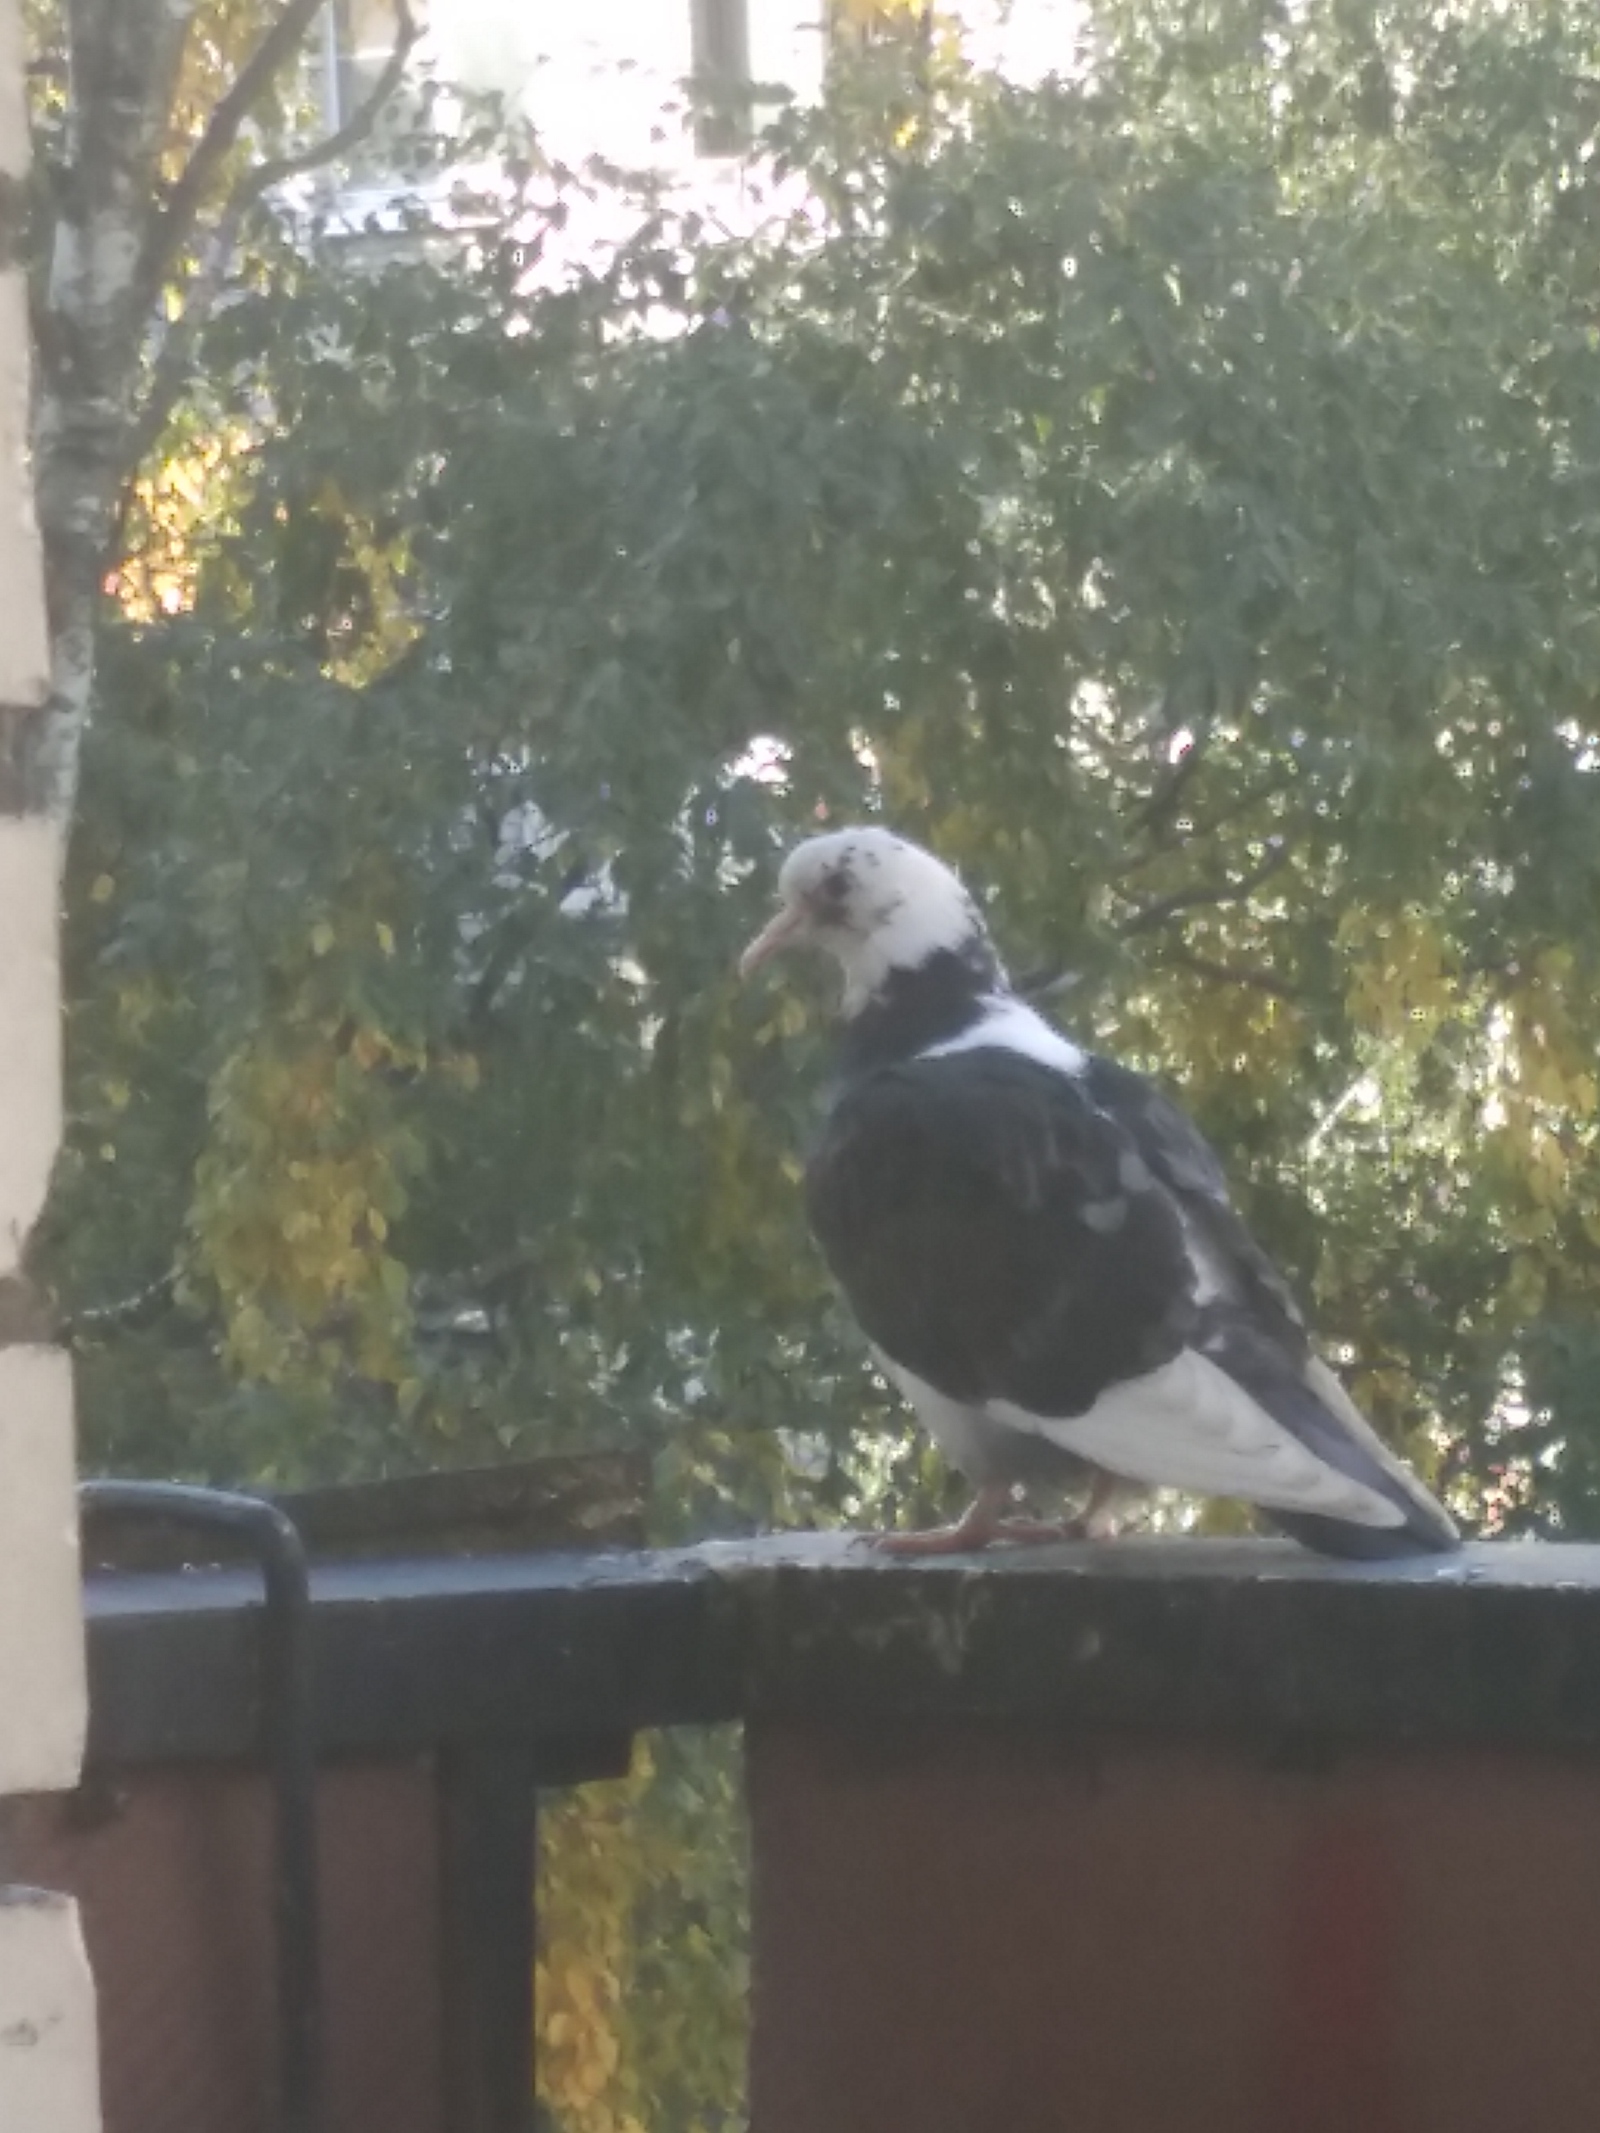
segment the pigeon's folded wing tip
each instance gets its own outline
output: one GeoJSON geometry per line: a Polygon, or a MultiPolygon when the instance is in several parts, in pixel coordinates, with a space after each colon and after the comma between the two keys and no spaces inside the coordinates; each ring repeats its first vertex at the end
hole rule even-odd
{"type": "Polygon", "coordinates": [[[1453,1553],[1462,1545],[1460,1534],[1443,1506],[1433,1505],[1437,1518],[1428,1518],[1420,1513],[1393,1527],[1371,1527],[1319,1515],[1267,1510],[1263,1514],[1274,1528],[1315,1553],[1346,1560],[1385,1561],[1453,1553]]]}
{"type": "Polygon", "coordinates": [[[1328,1372],[1326,1378],[1339,1392],[1337,1404],[1283,1355],[1256,1347],[1235,1355],[1220,1341],[1216,1356],[1189,1347],[1168,1365],[1108,1390],[1086,1414],[1058,1420],[1025,1413],[1011,1403],[997,1403],[996,1419],[1038,1432],[1130,1481],[1250,1501],[1307,1544],[1331,1555],[1386,1556],[1452,1549],[1460,1540],[1448,1514],[1382,1443],[1328,1372]]]}

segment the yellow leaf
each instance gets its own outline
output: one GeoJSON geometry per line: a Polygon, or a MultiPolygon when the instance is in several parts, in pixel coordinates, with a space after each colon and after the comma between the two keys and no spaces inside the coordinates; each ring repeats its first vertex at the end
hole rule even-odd
{"type": "Polygon", "coordinates": [[[115,878],[108,873],[101,873],[95,880],[90,891],[91,900],[97,904],[103,904],[109,901],[115,891],[115,878]]]}
{"type": "Polygon", "coordinates": [[[393,957],[396,949],[395,936],[391,927],[386,923],[379,921],[375,927],[375,934],[382,953],[386,957],[393,957]]]}
{"type": "Polygon", "coordinates": [[[335,937],[333,927],[326,921],[320,921],[311,929],[310,944],[314,955],[320,958],[326,955],[333,946],[335,937]]]}

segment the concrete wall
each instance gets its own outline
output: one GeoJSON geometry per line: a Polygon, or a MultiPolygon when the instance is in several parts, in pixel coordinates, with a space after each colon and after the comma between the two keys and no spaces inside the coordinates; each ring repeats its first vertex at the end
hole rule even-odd
{"type": "MultiPolygon", "coordinates": [[[[0,1796],[75,1784],[85,1732],[85,1687],[77,1560],[71,1375],[67,1356],[52,1345],[25,1275],[25,1249],[47,1187],[60,1132],[60,1011],[57,946],[61,827],[39,815],[0,815],[0,1285],[0,1796]]],[[[64,1896],[0,1885],[0,2127],[20,2133],[87,2133],[99,2123],[93,1994],[75,1905],[64,1896]]],[[[13,733],[45,701],[48,671],[42,574],[28,459],[29,357],[26,292],[13,230],[0,253],[0,714],[0,732],[13,733]]],[[[14,217],[28,161],[19,0],[0,0],[0,166],[5,214],[14,217]]]]}

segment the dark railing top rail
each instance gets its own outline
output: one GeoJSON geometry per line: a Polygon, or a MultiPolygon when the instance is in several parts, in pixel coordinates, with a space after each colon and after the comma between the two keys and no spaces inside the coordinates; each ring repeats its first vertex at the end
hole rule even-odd
{"type": "MultiPolygon", "coordinates": [[[[804,1712],[844,1719],[999,1715],[1081,1731],[1247,1736],[1292,1752],[1356,1740],[1600,1746],[1600,1546],[1493,1543],[1403,1565],[1333,1566],[1279,1543],[1136,1539],[916,1563],[886,1558],[844,1535],[794,1535],[675,1551],[340,1564],[313,1571],[312,1623],[318,1748],[326,1755],[386,1754],[437,1743],[612,1740],[640,1726],[804,1712]]],[[[259,1736],[258,1583],[245,1572],[95,1574],[88,1580],[93,1762],[130,1764],[247,1755],[259,1736]]]]}

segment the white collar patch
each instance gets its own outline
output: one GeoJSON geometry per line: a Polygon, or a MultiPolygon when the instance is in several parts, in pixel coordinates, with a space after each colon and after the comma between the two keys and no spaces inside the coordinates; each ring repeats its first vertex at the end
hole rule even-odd
{"type": "Polygon", "coordinates": [[[1015,997],[990,995],[985,1001],[979,1019],[957,1036],[925,1048],[917,1057],[929,1059],[981,1049],[999,1049],[1014,1052],[1061,1072],[1076,1076],[1084,1071],[1088,1058],[1082,1049],[1046,1022],[1034,1010],[1015,997]]]}

